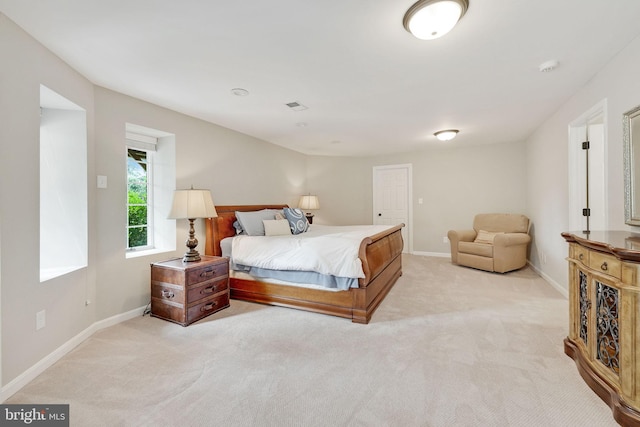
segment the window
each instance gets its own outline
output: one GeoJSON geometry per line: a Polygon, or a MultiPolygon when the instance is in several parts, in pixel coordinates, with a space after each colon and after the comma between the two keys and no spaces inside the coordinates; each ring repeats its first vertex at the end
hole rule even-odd
{"type": "Polygon", "coordinates": [[[148,249],[153,247],[153,221],[152,208],[153,204],[152,195],[152,164],[153,152],[129,148],[127,148],[127,196],[128,200],[127,205],[128,218],[127,225],[127,241],[129,250],[144,249],[148,249]]]}
{"type": "Polygon", "coordinates": [[[43,282],[88,266],[88,214],[87,159],[87,134],[86,111],[47,87],[40,85],[40,151],[39,155],[40,189],[39,199],[40,219],[40,281],[43,282]]]}
{"type": "Polygon", "coordinates": [[[167,218],[170,208],[175,187],[175,136],[165,132],[127,123],[126,127],[127,197],[126,201],[127,219],[125,229],[126,257],[135,257],[152,253],[171,251],[176,250],[176,222],[167,218]]]}

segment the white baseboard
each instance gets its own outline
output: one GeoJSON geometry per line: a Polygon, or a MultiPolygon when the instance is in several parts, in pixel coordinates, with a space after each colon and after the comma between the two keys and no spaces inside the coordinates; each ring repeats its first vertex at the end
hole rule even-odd
{"type": "Polygon", "coordinates": [[[443,253],[429,252],[417,251],[413,251],[412,253],[413,255],[424,256],[436,257],[449,258],[451,257],[450,253],[443,253]]]}
{"type": "Polygon", "coordinates": [[[35,378],[92,335],[99,330],[115,325],[138,316],[142,316],[147,306],[144,306],[125,313],[120,314],[94,323],[62,345],[0,389],[0,403],[5,401],[10,397],[35,378]]]}
{"type": "Polygon", "coordinates": [[[549,276],[542,271],[536,267],[529,261],[527,261],[528,265],[539,275],[567,299],[568,299],[569,295],[568,294],[568,289],[565,288],[558,283],[549,276]]]}

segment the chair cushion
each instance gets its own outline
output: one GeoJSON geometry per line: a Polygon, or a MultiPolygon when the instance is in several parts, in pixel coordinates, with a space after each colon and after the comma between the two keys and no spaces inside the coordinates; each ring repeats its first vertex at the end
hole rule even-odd
{"type": "Polygon", "coordinates": [[[528,233],[529,227],[529,220],[525,215],[517,214],[508,214],[495,213],[491,214],[479,214],[475,216],[473,227],[476,231],[483,230],[492,232],[523,233],[528,233]]]}
{"type": "Polygon", "coordinates": [[[489,244],[470,242],[462,242],[458,242],[458,252],[486,257],[493,257],[493,246],[489,244]]]}

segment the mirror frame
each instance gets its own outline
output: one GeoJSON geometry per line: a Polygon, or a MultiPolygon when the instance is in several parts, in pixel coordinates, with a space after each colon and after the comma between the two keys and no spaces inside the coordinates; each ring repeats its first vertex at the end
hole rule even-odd
{"type": "Polygon", "coordinates": [[[627,225],[640,226],[640,214],[636,217],[633,216],[634,208],[640,204],[640,200],[635,200],[634,191],[639,189],[634,189],[634,176],[640,169],[640,165],[634,164],[634,152],[640,151],[640,135],[636,135],[634,140],[631,124],[632,119],[636,119],[640,120],[640,105],[623,114],[623,146],[624,168],[624,200],[625,222],[627,225]]]}

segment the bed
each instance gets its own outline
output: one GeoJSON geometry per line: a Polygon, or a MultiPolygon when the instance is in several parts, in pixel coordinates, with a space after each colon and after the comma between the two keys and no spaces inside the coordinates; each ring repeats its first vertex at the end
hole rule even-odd
{"type": "MultiPolygon", "coordinates": [[[[259,303],[293,308],[351,319],[355,323],[367,324],[376,310],[402,273],[401,255],[403,247],[401,231],[404,224],[400,224],[365,238],[361,241],[358,251],[365,277],[358,279],[358,287],[339,291],[330,291],[306,287],[275,283],[231,275],[230,280],[230,288],[231,298],[259,303]]],[[[289,205],[242,205],[238,206],[215,206],[219,217],[205,219],[206,233],[205,254],[222,256],[221,242],[224,238],[235,236],[236,211],[243,212],[251,212],[267,209],[283,209],[289,205]]]]}

